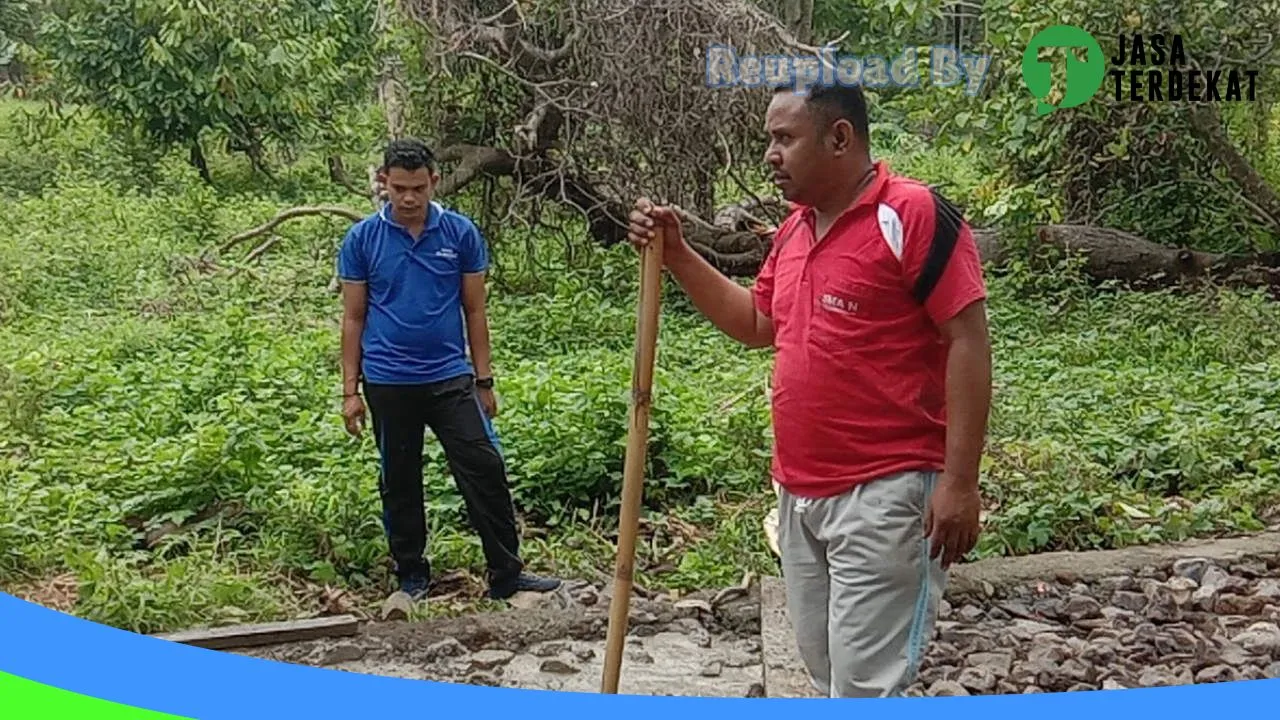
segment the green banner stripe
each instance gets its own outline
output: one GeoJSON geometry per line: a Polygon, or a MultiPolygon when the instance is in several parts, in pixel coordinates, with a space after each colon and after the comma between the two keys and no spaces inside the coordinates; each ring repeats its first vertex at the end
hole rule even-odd
{"type": "Polygon", "coordinates": [[[175,716],[120,704],[75,693],[0,672],[0,716],[8,720],[60,720],[64,719],[89,720],[190,720],[175,716]]]}

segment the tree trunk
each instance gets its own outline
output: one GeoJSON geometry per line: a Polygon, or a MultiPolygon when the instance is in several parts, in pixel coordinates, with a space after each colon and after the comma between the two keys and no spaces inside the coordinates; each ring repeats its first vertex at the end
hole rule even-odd
{"type": "Polygon", "coordinates": [[[1256,170],[1244,155],[1234,146],[1224,129],[1218,111],[1210,105],[1188,104],[1187,111],[1191,125],[1215,159],[1224,165],[1230,178],[1240,189],[1261,219],[1269,223],[1276,231],[1280,233],[1280,196],[1256,170]]]}
{"type": "MultiPolygon", "coordinates": [[[[1164,246],[1122,231],[1086,225],[1050,225],[1037,229],[1036,244],[1042,248],[1047,247],[1083,258],[1083,271],[1094,279],[1102,281],[1118,281],[1134,289],[1151,289],[1166,288],[1189,282],[1212,281],[1239,288],[1265,287],[1280,292],[1280,253],[1264,253],[1234,256],[1164,246]]],[[[999,239],[994,237],[988,251],[999,255],[999,239]]]]}
{"type": "Polygon", "coordinates": [[[787,29],[797,41],[806,44],[811,42],[813,33],[812,29],[814,5],[813,0],[786,0],[784,5],[783,22],[787,29]]]}

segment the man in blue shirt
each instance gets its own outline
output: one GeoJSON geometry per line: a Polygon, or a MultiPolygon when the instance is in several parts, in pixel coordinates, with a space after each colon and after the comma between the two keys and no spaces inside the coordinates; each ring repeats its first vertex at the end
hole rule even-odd
{"type": "Polygon", "coordinates": [[[519,539],[500,446],[489,420],[497,413],[491,370],[485,282],[488,258],[484,240],[473,221],[431,200],[438,177],[432,152],[418,139],[403,139],[388,144],[380,177],[390,203],[352,227],[344,239],[338,258],[338,275],[343,284],[342,361],[344,402],[343,413],[349,433],[358,436],[364,424],[366,400],[381,461],[379,488],[384,511],[383,520],[401,589],[416,600],[426,595],[432,570],[425,556],[426,530],[423,491],[423,441],[427,427],[438,437],[466,506],[469,521],[480,537],[488,565],[489,596],[502,600],[520,591],[548,592],[559,587],[560,580],[525,574],[519,554],[519,539]],[[463,339],[469,340],[470,360],[463,339]]]}

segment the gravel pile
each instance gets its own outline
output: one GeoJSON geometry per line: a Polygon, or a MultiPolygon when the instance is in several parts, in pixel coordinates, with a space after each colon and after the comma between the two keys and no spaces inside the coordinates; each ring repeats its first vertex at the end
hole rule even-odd
{"type": "Polygon", "coordinates": [[[1204,559],[1184,558],[1166,567],[1147,567],[1133,575],[1109,577],[1089,583],[1065,574],[1052,581],[985,592],[982,597],[958,598],[942,605],[935,639],[922,664],[919,681],[907,691],[912,696],[1003,694],[1134,688],[1280,677],[1280,556],[1276,557],[1222,565],[1204,559]]]}

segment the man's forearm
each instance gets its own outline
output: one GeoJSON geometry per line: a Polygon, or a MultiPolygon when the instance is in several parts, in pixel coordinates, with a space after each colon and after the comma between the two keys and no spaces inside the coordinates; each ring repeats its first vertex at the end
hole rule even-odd
{"type": "Polygon", "coordinates": [[[467,328],[467,333],[473,365],[478,378],[492,377],[490,337],[486,313],[482,310],[470,310],[465,313],[467,328]]]}
{"type": "Polygon", "coordinates": [[[981,459],[985,443],[991,395],[991,359],[989,346],[979,338],[964,337],[953,340],[948,351],[946,387],[947,400],[946,473],[950,481],[971,487],[977,486],[981,459]]]}
{"type": "Polygon", "coordinates": [[[343,395],[357,393],[359,384],[361,360],[361,338],[363,331],[363,323],[349,319],[344,319],[342,327],[341,341],[343,384],[343,395]]]}
{"type": "Polygon", "coordinates": [[[666,266],[699,311],[724,333],[736,340],[751,347],[758,347],[767,344],[767,339],[761,336],[757,320],[757,312],[750,290],[732,281],[691,249],[685,249],[665,259],[666,266]]]}

